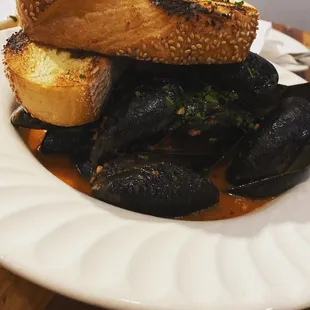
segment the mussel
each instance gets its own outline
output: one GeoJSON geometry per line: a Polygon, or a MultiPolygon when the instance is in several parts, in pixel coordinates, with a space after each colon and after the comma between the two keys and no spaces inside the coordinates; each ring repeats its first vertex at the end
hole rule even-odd
{"type": "Polygon", "coordinates": [[[274,92],[278,86],[279,76],[276,69],[270,62],[258,55],[251,52],[245,61],[239,63],[220,65],[179,66],[137,62],[136,65],[136,71],[163,77],[168,77],[176,79],[181,84],[184,89],[200,84],[204,85],[209,84],[222,90],[233,91],[239,95],[239,99],[244,103],[246,109],[250,109],[254,113],[261,117],[266,115],[276,106],[278,98],[274,92]]]}
{"type": "MultiPolygon", "coordinates": [[[[310,141],[310,102],[306,99],[298,97],[290,97],[284,99],[278,107],[271,113],[267,116],[257,129],[250,132],[244,139],[240,145],[238,154],[232,161],[227,170],[227,179],[229,183],[236,187],[230,190],[231,193],[242,195],[253,198],[260,198],[276,196],[293,187],[304,180],[307,175],[303,165],[299,170],[295,163],[310,141]]],[[[307,163],[310,164],[310,158],[307,163]]]]}
{"type": "Polygon", "coordinates": [[[137,162],[129,160],[124,160],[120,162],[107,163],[100,169],[96,171],[101,174],[93,179],[92,193],[94,197],[106,202],[122,208],[141,213],[151,215],[162,217],[178,217],[187,215],[207,208],[216,204],[219,199],[219,193],[216,187],[208,180],[189,170],[180,167],[169,162],[137,162]]]}
{"type": "Polygon", "coordinates": [[[164,129],[175,117],[182,91],[181,87],[177,84],[168,82],[164,80],[155,80],[147,85],[143,85],[134,91],[128,104],[124,102],[123,107],[127,108],[120,112],[120,116],[115,122],[103,123],[100,130],[94,147],[91,155],[92,161],[96,164],[114,154],[119,150],[124,148],[134,141],[145,137],[149,137],[155,135],[164,129]]]}

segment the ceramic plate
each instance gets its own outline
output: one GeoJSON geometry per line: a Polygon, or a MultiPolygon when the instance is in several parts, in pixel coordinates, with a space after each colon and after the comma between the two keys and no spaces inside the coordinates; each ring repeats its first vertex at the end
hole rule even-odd
{"type": "MultiPolygon", "coordinates": [[[[181,310],[219,310],[236,309],[240,310],[285,309],[298,309],[310,304],[310,181],[304,183],[260,211],[237,219],[214,222],[185,222],[160,219],[125,211],[90,198],[76,191],[60,181],[41,166],[24,145],[9,120],[15,104],[1,64],[0,69],[0,226],[0,261],[5,267],[30,280],[55,291],[88,303],[114,309],[181,310]]],[[[282,84],[302,83],[303,81],[294,74],[279,69],[282,84]]],[[[3,45],[12,31],[0,32],[0,44],[3,45]]]]}

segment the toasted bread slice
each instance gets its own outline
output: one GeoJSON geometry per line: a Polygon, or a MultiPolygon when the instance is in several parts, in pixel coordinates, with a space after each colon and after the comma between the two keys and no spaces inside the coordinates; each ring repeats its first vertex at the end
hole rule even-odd
{"type": "Polygon", "coordinates": [[[114,60],[93,54],[61,50],[44,45],[33,43],[29,39],[23,32],[18,32],[9,39],[4,49],[4,61],[6,68],[6,75],[9,80],[17,101],[21,105],[36,118],[48,123],[60,126],[77,126],[92,122],[98,119],[100,115],[104,104],[115,80],[121,73],[125,65],[119,58],[114,60]]]}
{"type": "Polygon", "coordinates": [[[231,63],[245,60],[250,50],[251,45],[256,36],[259,14],[257,9],[244,1],[232,0],[220,0],[216,1],[204,0],[73,0],[17,0],[17,8],[21,21],[21,25],[25,32],[32,40],[61,48],[72,48],[98,52],[107,55],[120,55],[142,60],[149,60],[162,63],[183,65],[196,64],[231,63]]]}

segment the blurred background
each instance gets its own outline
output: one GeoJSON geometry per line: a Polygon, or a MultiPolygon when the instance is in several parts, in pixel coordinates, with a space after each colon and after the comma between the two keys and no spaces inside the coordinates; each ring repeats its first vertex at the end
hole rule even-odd
{"type": "Polygon", "coordinates": [[[279,23],[285,24],[285,25],[305,30],[310,30],[310,0],[246,0],[250,3],[257,7],[260,11],[262,19],[273,21],[279,23]]]}

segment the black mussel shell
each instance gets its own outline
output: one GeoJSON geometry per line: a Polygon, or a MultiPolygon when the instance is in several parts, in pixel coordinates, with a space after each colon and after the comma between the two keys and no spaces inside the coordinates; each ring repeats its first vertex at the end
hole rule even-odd
{"type": "Polygon", "coordinates": [[[264,179],[243,185],[236,187],[231,188],[228,192],[234,195],[245,197],[253,199],[262,199],[276,197],[282,194],[308,179],[309,177],[309,169],[304,169],[302,170],[294,171],[264,179]]]}
{"type": "Polygon", "coordinates": [[[232,184],[236,186],[243,185],[278,175],[284,174],[294,162],[310,140],[310,102],[302,98],[292,97],[285,99],[279,107],[267,116],[258,129],[249,133],[240,146],[239,152],[228,167],[227,174],[227,180],[232,184]]]}
{"type": "Polygon", "coordinates": [[[282,91],[282,96],[283,98],[296,97],[300,97],[305,99],[309,101],[310,103],[310,83],[302,83],[304,84],[299,84],[291,86],[282,86],[283,90],[282,91]]]}
{"type": "Polygon", "coordinates": [[[161,217],[178,217],[183,216],[205,209],[218,203],[219,197],[219,193],[216,187],[208,180],[202,178],[197,174],[189,170],[184,169],[171,163],[164,163],[150,163],[135,167],[112,175],[105,178],[101,178],[95,182],[92,188],[92,194],[96,198],[122,208],[141,213],[161,217]]]}
{"type": "Polygon", "coordinates": [[[93,144],[92,138],[94,134],[94,132],[81,127],[79,128],[71,128],[52,130],[47,131],[43,140],[40,146],[40,151],[44,154],[69,154],[67,155],[76,154],[85,154],[85,152],[89,152],[93,144]]]}
{"type": "Polygon", "coordinates": [[[153,82],[143,85],[134,91],[134,95],[130,101],[127,109],[123,115],[112,125],[103,124],[101,128],[91,154],[92,161],[97,164],[116,154],[120,150],[122,150],[134,141],[147,137],[151,137],[160,132],[169,125],[176,116],[177,104],[182,92],[180,86],[171,82],[154,80],[153,82]]]}

